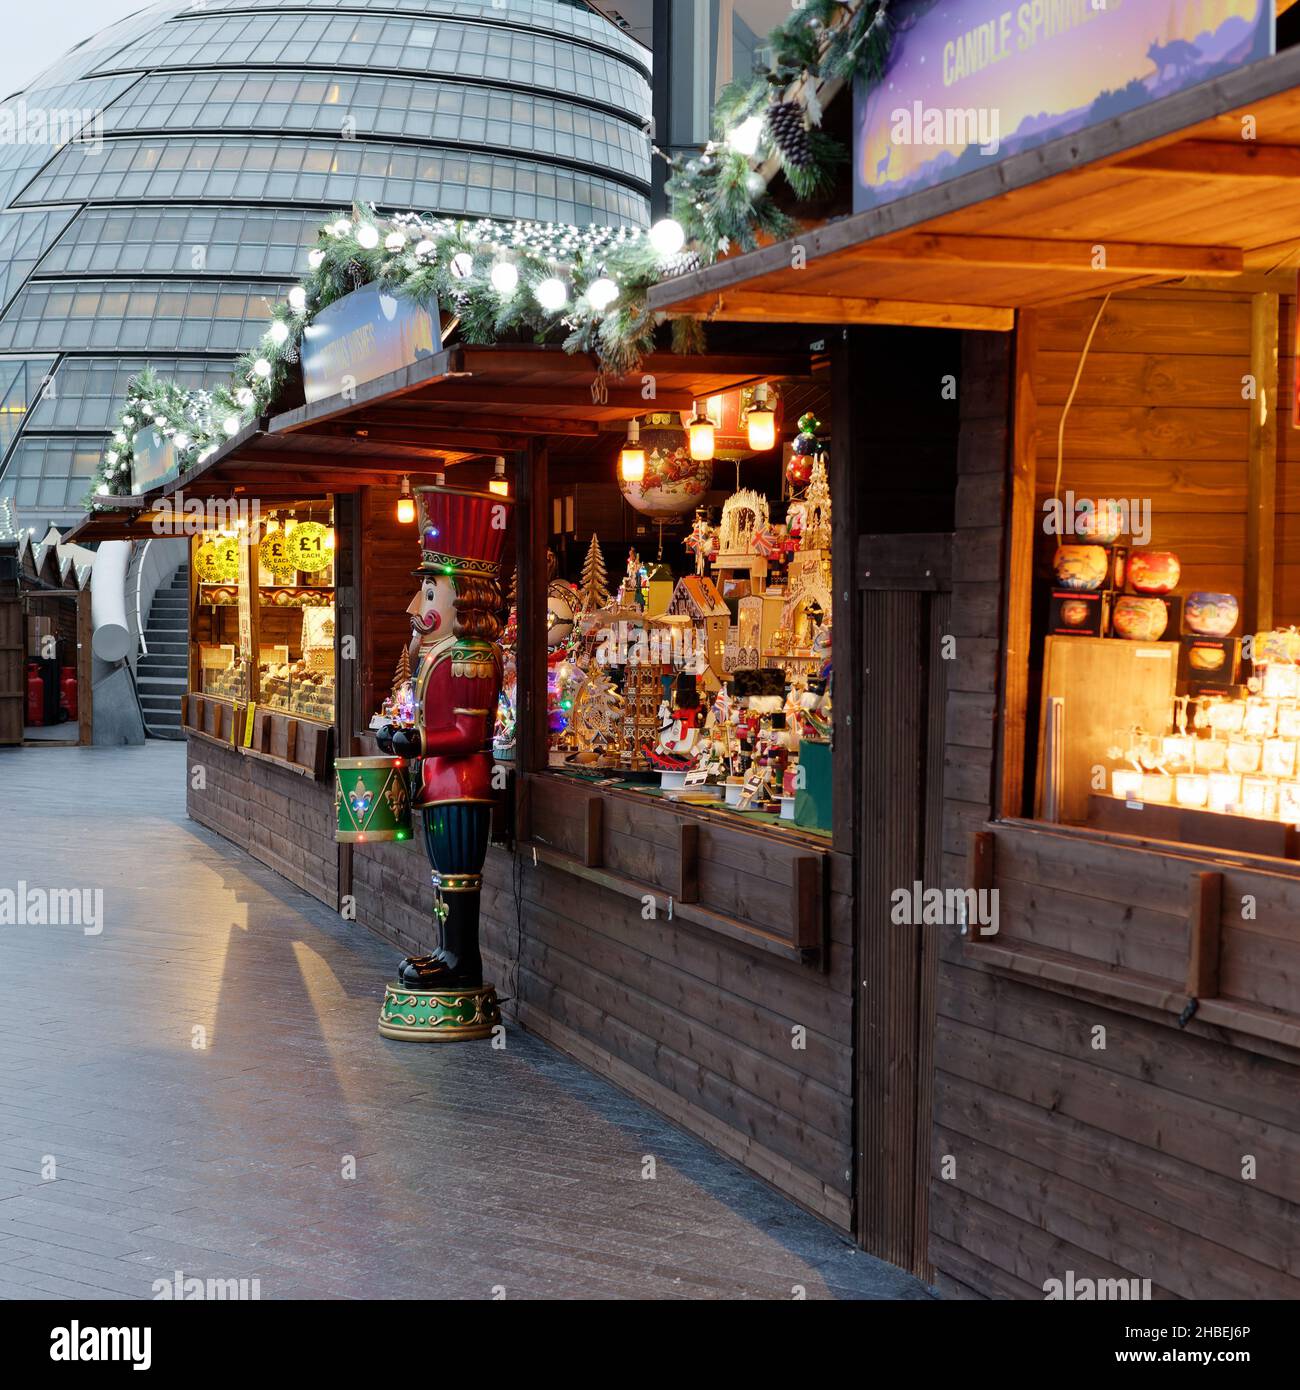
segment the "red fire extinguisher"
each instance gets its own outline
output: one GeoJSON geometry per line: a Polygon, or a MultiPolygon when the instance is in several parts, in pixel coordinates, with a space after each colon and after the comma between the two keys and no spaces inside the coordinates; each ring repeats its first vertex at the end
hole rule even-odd
{"type": "Polygon", "coordinates": [[[34,661],[28,663],[26,683],[26,723],[32,726],[44,726],[44,680],[38,664],[34,661]]]}
{"type": "Polygon", "coordinates": [[[75,670],[72,666],[64,666],[61,671],[60,686],[60,702],[61,710],[66,720],[71,721],[77,721],[77,682],[75,670]]]}

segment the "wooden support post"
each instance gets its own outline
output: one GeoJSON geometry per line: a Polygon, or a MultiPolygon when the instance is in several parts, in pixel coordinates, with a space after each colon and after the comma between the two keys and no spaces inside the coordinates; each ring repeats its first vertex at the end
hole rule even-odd
{"type": "Polygon", "coordinates": [[[1035,486],[1039,424],[1034,382],[1038,344],[1038,315],[1031,310],[1017,314],[1005,588],[1006,600],[1006,633],[1002,679],[1002,735],[1001,784],[994,793],[998,815],[1017,816],[1024,812],[1026,731],[1028,703],[1034,544],[1037,536],[1035,486]]]}
{"type": "Polygon", "coordinates": [[[545,440],[531,442],[529,450],[516,456],[516,611],[518,632],[516,674],[516,823],[518,837],[525,842],[532,839],[529,796],[530,774],[546,767],[548,749],[546,635],[548,508],[548,455],[545,440]]]}
{"type": "Polygon", "coordinates": [[[804,950],[820,949],[824,945],[823,878],[825,860],[823,856],[802,855],[795,858],[792,865],[793,891],[792,913],[795,945],[804,950]]]}
{"type": "Polygon", "coordinates": [[[1207,871],[1192,874],[1190,886],[1189,922],[1189,954],[1187,976],[1187,992],[1192,998],[1200,1000],[1214,998],[1218,995],[1221,930],[1221,903],[1223,876],[1220,872],[1207,871]]]}
{"type": "Polygon", "coordinates": [[[681,820],[679,824],[679,873],[676,896],[678,903],[698,903],[699,893],[698,873],[699,863],[699,825],[693,821],[681,820]]]}
{"type": "Polygon", "coordinates": [[[1251,374],[1256,392],[1250,404],[1247,471],[1246,561],[1243,632],[1265,631],[1273,626],[1275,553],[1276,549],[1277,422],[1280,404],[1278,383],[1279,295],[1259,292],[1251,297],[1251,374]]]}
{"type": "Polygon", "coordinates": [[[586,805],[585,830],[583,852],[583,864],[588,867],[600,867],[603,863],[603,826],[604,798],[598,793],[593,793],[588,796],[586,805]]]}

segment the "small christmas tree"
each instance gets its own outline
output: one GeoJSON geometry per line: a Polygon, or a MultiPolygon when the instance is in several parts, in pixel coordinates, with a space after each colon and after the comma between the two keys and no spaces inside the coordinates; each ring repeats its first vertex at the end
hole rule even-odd
{"type": "Polygon", "coordinates": [[[604,560],[598,542],[597,535],[593,532],[582,570],[581,585],[580,612],[587,613],[602,609],[609,603],[610,597],[604,560]]]}
{"type": "Polygon", "coordinates": [[[394,700],[397,700],[403,689],[411,680],[411,673],[409,653],[405,646],[401,651],[394,675],[391,690],[394,700]]]}

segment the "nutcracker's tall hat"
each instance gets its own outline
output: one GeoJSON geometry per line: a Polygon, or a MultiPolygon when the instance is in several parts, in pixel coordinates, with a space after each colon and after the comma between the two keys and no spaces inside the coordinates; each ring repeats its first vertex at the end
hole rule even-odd
{"type": "Polygon", "coordinates": [[[493,578],[498,577],[512,498],[492,493],[444,486],[420,486],[414,489],[418,504],[421,528],[421,564],[414,573],[419,575],[478,576],[493,578]]]}

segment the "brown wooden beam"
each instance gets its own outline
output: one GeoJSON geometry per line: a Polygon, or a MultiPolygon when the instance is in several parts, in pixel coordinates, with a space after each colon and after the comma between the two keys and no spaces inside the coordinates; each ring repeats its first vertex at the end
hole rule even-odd
{"type": "Polygon", "coordinates": [[[1189,919],[1189,953],[1186,985],[1188,994],[1195,999],[1214,998],[1219,992],[1221,925],[1221,904],[1223,876],[1220,872],[1206,871],[1192,873],[1190,884],[1189,919]]]}
{"type": "Polygon", "coordinates": [[[1242,250],[1232,247],[1112,241],[1102,237],[1071,239],[931,233],[915,233],[866,243],[847,253],[850,260],[868,262],[898,262],[982,266],[1012,266],[1030,269],[1101,273],[1234,275],[1242,270],[1242,250]]]}
{"type": "Polygon", "coordinates": [[[1276,543],[1276,513],[1279,388],[1278,352],[1280,300],[1276,293],[1253,294],[1251,302],[1251,374],[1254,384],[1254,399],[1249,402],[1244,612],[1243,632],[1265,631],[1273,626],[1276,543]]]}
{"type": "Polygon", "coordinates": [[[1300,146],[1265,144],[1249,140],[1218,141],[1193,139],[1176,142],[1114,165],[1116,169],[1160,176],[1191,177],[1206,180],[1216,179],[1233,180],[1247,179],[1292,180],[1300,177],[1300,146]]]}
{"type": "Polygon", "coordinates": [[[772,294],[764,292],[735,290],[720,295],[699,310],[718,320],[738,322],[876,324],[1010,332],[1014,325],[1014,309],[1004,307],[923,302],[816,294],[772,294]]]}
{"type": "MultiPolygon", "coordinates": [[[[430,408],[436,406],[436,402],[423,402],[403,407],[400,401],[390,408],[367,410],[348,417],[345,423],[346,428],[372,428],[378,426],[396,426],[407,430],[434,428],[440,433],[445,429],[474,428],[472,423],[451,422],[445,428],[439,415],[430,413],[430,408]]],[[[560,431],[568,434],[593,436],[600,432],[600,423],[596,420],[535,415],[512,415],[498,414],[490,417],[491,428],[498,431],[532,435],[560,431]]],[[[342,422],[335,421],[336,427],[343,427],[342,422]]]]}
{"type": "MultiPolygon", "coordinates": [[[[472,378],[447,379],[419,397],[418,404],[426,409],[458,404],[506,408],[528,405],[574,408],[582,410],[587,416],[599,411],[626,409],[641,411],[651,408],[663,410],[691,409],[694,399],[688,390],[660,390],[648,405],[640,386],[632,387],[607,386],[599,399],[594,399],[591,386],[518,386],[508,382],[479,382],[472,378]]],[[[494,417],[494,423],[504,426],[504,417],[494,417]]]]}

